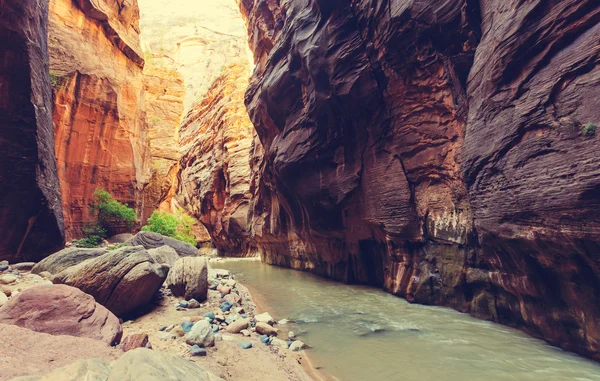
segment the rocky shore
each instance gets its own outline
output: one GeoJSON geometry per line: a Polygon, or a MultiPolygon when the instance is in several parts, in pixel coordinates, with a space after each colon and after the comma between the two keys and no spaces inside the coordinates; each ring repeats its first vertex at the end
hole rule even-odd
{"type": "Polygon", "coordinates": [[[138,369],[149,364],[148,380],[169,378],[175,380],[311,380],[317,378],[310,370],[304,351],[306,345],[287,329],[286,321],[277,322],[268,312],[259,311],[248,289],[238,282],[228,270],[211,267],[219,262],[205,256],[184,256],[181,248],[155,244],[145,248],[143,235],[130,245],[120,247],[91,249],[67,248],[37,263],[10,264],[0,261],[0,354],[0,380],[79,380],[94,375],[98,380],[111,379],[129,380],[140,375],[138,369]]]}

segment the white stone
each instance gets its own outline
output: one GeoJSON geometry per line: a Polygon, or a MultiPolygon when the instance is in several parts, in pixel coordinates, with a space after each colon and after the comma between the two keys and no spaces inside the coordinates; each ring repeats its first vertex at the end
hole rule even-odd
{"type": "Polygon", "coordinates": [[[295,341],[293,341],[289,348],[290,350],[295,352],[303,350],[305,348],[305,344],[301,341],[297,340],[295,341]]]}
{"type": "Polygon", "coordinates": [[[255,319],[257,323],[259,322],[266,323],[270,325],[272,325],[276,322],[275,321],[271,315],[267,312],[257,315],[255,315],[255,319]]]}

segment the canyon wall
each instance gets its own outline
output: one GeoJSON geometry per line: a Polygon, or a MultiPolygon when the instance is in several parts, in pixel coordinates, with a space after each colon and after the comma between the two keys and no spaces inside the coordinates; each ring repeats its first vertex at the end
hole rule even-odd
{"type": "Polygon", "coordinates": [[[143,191],[151,176],[150,153],[144,102],[143,56],[139,42],[139,11],[136,2],[125,2],[114,0],[91,1],[87,0],[50,0],[49,32],[50,74],[54,89],[54,109],[53,114],[58,172],[60,180],[67,238],[81,237],[83,228],[90,222],[89,205],[97,188],[104,188],[118,200],[136,208],[139,218],[143,220],[144,200],[143,191]]]}
{"type": "Polygon", "coordinates": [[[226,67],[210,88],[203,99],[192,107],[183,120],[180,131],[180,143],[183,153],[180,164],[178,197],[185,208],[207,228],[213,243],[222,255],[236,256],[254,253],[253,245],[248,238],[250,202],[252,198],[251,187],[252,176],[250,159],[261,148],[254,145],[260,145],[244,104],[244,93],[248,84],[249,65],[245,60],[226,67]]]}
{"type": "Polygon", "coordinates": [[[399,0],[237,0],[247,22],[249,42],[257,64],[244,100],[265,152],[253,151],[250,211],[246,234],[265,262],[310,271],[342,281],[375,285],[412,302],[450,306],[478,317],[516,326],[563,348],[599,359],[600,301],[596,291],[600,285],[600,162],[594,153],[599,141],[592,127],[600,122],[597,94],[600,75],[600,5],[592,0],[497,1],[445,0],[421,1],[399,0]]]}
{"type": "Polygon", "coordinates": [[[0,88],[0,259],[13,261],[24,260],[37,260],[61,246],[64,241],[64,227],[58,179],[56,173],[51,113],[52,102],[48,72],[47,24],[48,8],[47,3],[30,0],[0,0],[0,88]]]}

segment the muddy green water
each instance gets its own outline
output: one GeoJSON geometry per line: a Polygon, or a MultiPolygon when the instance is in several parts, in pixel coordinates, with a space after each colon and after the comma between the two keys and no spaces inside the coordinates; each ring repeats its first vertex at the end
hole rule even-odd
{"type": "Polygon", "coordinates": [[[548,345],[517,330],[476,319],[449,309],[410,304],[404,300],[373,288],[347,285],[326,280],[307,273],[265,265],[257,261],[224,261],[214,266],[231,270],[241,282],[249,286],[277,320],[285,318],[297,321],[292,330],[300,334],[299,339],[314,347],[308,351],[313,365],[344,381],[365,380],[434,381],[577,381],[600,380],[600,365],[548,345]]]}

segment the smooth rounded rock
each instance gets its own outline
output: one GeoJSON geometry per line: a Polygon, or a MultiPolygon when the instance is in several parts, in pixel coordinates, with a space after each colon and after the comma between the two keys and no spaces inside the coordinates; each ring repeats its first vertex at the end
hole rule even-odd
{"type": "Polygon", "coordinates": [[[293,341],[289,347],[290,350],[295,352],[303,350],[305,348],[305,344],[301,341],[297,340],[295,341],[293,341]]]}
{"type": "Polygon", "coordinates": [[[193,345],[190,349],[190,354],[193,356],[205,356],[207,355],[207,351],[199,346],[197,345],[193,345]]]}
{"type": "Polygon", "coordinates": [[[238,343],[238,347],[242,349],[248,349],[252,348],[252,342],[246,341],[248,342],[242,342],[238,343]]]}
{"type": "Polygon", "coordinates": [[[260,333],[261,334],[265,334],[271,336],[276,336],[279,330],[273,327],[268,324],[260,322],[257,322],[255,326],[256,332],[260,333]]]}
{"type": "Polygon", "coordinates": [[[201,347],[209,347],[214,345],[215,340],[211,325],[205,320],[201,320],[196,322],[186,336],[186,343],[189,345],[198,345],[201,347]]]}
{"type": "Polygon", "coordinates": [[[250,322],[249,319],[238,319],[227,326],[226,331],[229,333],[239,333],[239,332],[248,328],[250,322]]]}
{"type": "Polygon", "coordinates": [[[5,285],[11,284],[17,281],[18,277],[15,275],[9,274],[4,275],[0,276],[0,284],[4,284],[5,285]]]}
{"type": "Polygon", "coordinates": [[[257,323],[260,322],[272,325],[276,322],[275,321],[271,315],[267,312],[261,314],[259,314],[254,317],[257,323]]]}
{"type": "Polygon", "coordinates": [[[206,258],[200,257],[186,257],[178,260],[170,270],[167,278],[165,284],[171,291],[174,296],[183,297],[187,300],[192,299],[202,302],[207,299],[208,285],[207,277],[208,267],[206,258]]]}

